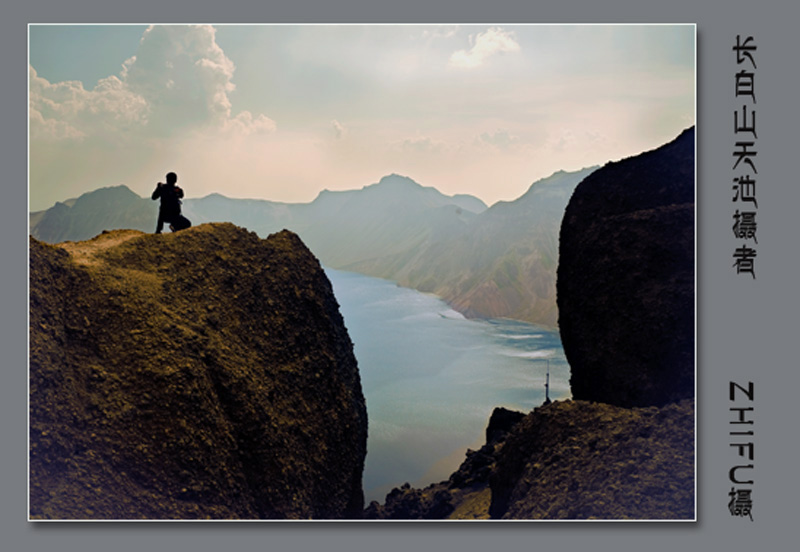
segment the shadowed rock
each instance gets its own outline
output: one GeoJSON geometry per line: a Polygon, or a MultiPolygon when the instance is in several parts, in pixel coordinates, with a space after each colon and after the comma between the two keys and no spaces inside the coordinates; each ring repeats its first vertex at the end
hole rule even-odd
{"type": "Polygon", "coordinates": [[[574,398],[625,406],[661,405],[694,396],[694,132],[693,128],[685,131],[674,141],[650,152],[606,165],[589,176],[578,185],[567,207],[561,227],[557,287],[560,332],[565,353],[571,368],[571,389],[574,398]]]}

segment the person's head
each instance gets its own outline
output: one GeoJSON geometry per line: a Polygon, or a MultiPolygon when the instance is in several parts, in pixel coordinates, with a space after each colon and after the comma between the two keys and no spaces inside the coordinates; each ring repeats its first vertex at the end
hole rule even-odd
{"type": "Polygon", "coordinates": [[[174,185],[177,181],[177,174],[173,172],[169,172],[166,176],[166,181],[168,185],[174,185]]]}

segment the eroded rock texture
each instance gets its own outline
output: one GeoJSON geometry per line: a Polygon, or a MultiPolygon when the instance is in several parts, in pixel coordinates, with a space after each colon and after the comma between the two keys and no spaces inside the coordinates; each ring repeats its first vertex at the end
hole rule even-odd
{"type": "Polygon", "coordinates": [[[567,207],[561,227],[557,287],[560,331],[564,349],[571,368],[571,387],[574,398],[630,407],[667,404],[694,395],[694,127],[685,131],[675,140],[655,150],[605,166],[590,175],[578,185],[567,207]]]}
{"type": "Polygon", "coordinates": [[[359,517],[363,508],[362,474],[366,448],[367,417],[357,365],[331,286],[320,266],[296,235],[285,231],[264,239],[230,224],[207,224],[169,235],[149,235],[133,230],[110,231],[86,242],[49,245],[30,239],[30,514],[32,518],[84,519],[273,518],[328,518],[359,517]]]}

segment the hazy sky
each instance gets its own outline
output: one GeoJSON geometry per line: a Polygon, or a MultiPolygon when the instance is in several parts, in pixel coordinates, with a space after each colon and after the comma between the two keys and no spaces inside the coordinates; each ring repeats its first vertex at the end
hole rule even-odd
{"type": "Polygon", "coordinates": [[[518,198],[536,180],[561,169],[574,170],[634,155],[669,141],[695,122],[695,26],[541,26],[533,25],[385,26],[121,26],[33,25],[29,28],[30,94],[30,207],[33,212],[99,187],[123,184],[145,197],[168,171],[176,171],[188,197],[201,197],[216,191],[230,197],[251,197],[293,202],[311,202],[322,189],[358,189],[394,172],[450,194],[470,193],[489,203],[518,198]]]}

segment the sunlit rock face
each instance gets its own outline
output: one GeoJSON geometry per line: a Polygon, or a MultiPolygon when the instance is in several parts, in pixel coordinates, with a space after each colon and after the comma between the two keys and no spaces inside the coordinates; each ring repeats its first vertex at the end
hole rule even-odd
{"type": "Polygon", "coordinates": [[[30,244],[30,516],[50,519],[327,518],[360,517],[363,507],[362,476],[366,448],[367,416],[355,356],[332,289],[320,265],[296,235],[285,231],[263,239],[231,224],[205,224],[173,234],[149,235],[131,229],[104,233],[87,242],[46,245],[32,238],[30,244]]]}

